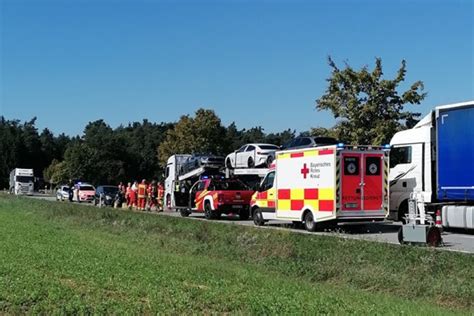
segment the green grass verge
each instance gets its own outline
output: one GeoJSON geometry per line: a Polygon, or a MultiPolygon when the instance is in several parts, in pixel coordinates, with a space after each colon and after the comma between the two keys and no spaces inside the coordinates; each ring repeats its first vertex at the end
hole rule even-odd
{"type": "Polygon", "coordinates": [[[474,290],[473,256],[421,248],[405,247],[332,237],[297,234],[287,231],[260,230],[254,228],[129,212],[103,209],[0,195],[0,313],[167,313],[191,313],[286,314],[304,313],[311,314],[447,314],[452,313],[469,314],[473,312],[474,290]]]}

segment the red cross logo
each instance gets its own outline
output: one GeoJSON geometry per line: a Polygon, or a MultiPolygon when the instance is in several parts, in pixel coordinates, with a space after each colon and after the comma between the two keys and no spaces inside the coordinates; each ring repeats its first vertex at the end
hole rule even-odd
{"type": "Polygon", "coordinates": [[[307,178],[307,174],[308,174],[310,170],[307,168],[307,164],[305,162],[304,165],[302,169],[301,170],[301,174],[303,174],[305,180],[307,178]]]}

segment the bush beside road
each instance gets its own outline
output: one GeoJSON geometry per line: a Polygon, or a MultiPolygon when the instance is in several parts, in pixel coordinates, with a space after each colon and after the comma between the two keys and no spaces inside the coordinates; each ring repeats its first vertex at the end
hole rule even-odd
{"type": "Polygon", "coordinates": [[[0,252],[2,256],[0,263],[0,311],[9,313],[24,312],[43,312],[174,313],[194,312],[211,313],[293,313],[300,310],[309,313],[392,313],[429,314],[468,313],[473,311],[474,292],[472,267],[474,256],[422,248],[404,247],[324,236],[297,234],[287,231],[260,230],[253,228],[107,209],[101,209],[66,203],[59,203],[0,195],[0,252]]]}

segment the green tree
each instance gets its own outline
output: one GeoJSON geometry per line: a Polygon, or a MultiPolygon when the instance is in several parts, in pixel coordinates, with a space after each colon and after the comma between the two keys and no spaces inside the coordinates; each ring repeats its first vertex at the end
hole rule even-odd
{"type": "Polygon", "coordinates": [[[406,92],[398,93],[399,85],[405,80],[406,72],[406,61],[402,60],[401,65],[394,79],[383,79],[382,59],[376,58],[374,70],[370,71],[367,66],[357,71],[347,64],[344,69],[340,70],[330,56],[328,62],[332,70],[331,77],[327,80],[329,84],[325,92],[316,102],[316,109],[321,110],[330,110],[338,121],[334,129],[338,138],[346,142],[357,144],[380,144],[388,142],[394,133],[402,129],[411,127],[416,121],[420,114],[404,111],[404,105],[409,104],[419,104],[425,97],[423,81],[415,81],[406,92]]]}
{"type": "Polygon", "coordinates": [[[225,154],[226,144],[226,138],[225,140],[226,130],[222,125],[219,117],[212,110],[200,109],[195,112],[195,117],[186,116],[182,116],[173,129],[168,130],[164,141],[158,146],[158,157],[162,166],[166,166],[167,159],[172,155],[176,154],[199,153],[210,153],[220,155],[225,154]]]}

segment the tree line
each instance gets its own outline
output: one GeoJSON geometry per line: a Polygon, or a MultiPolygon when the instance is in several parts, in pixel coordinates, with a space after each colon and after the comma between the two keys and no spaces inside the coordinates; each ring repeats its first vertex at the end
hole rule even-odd
{"type": "MultiPolygon", "coordinates": [[[[36,117],[29,121],[9,120],[0,115],[0,188],[6,188],[8,184],[8,174],[14,168],[34,168],[36,177],[43,177],[48,182],[55,184],[66,182],[72,179],[85,180],[95,184],[105,184],[143,179],[161,179],[168,156],[181,153],[195,153],[225,155],[247,143],[269,143],[281,146],[296,136],[296,130],[290,129],[274,133],[268,133],[260,126],[247,129],[239,129],[235,123],[224,126],[214,110],[200,108],[192,115],[183,115],[176,123],[154,123],[147,120],[113,128],[103,120],[97,120],[86,125],[82,136],[55,135],[47,128],[39,132],[35,124],[36,117]]],[[[315,103],[316,110],[330,110],[336,119],[336,124],[331,128],[316,127],[300,134],[315,136],[331,136],[349,144],[381,144],[388,143],[393,134],[400,130],[412,127],[418,120],[420,114],[403,110],[406,104],[418,104],[426,97],[422,81],[416,81],[404,92],[399,92],[399,86],[406,78],[406,62],[402,61],[394,79],[384,79],[381,59],[376,57],[374,69],[370,71],[366,65],[357,71],[347,63],[341,70],[329,56],[328,63],[331,69],[331,75],[327,80],[328,86],[323,95],[315,103]]]]}

